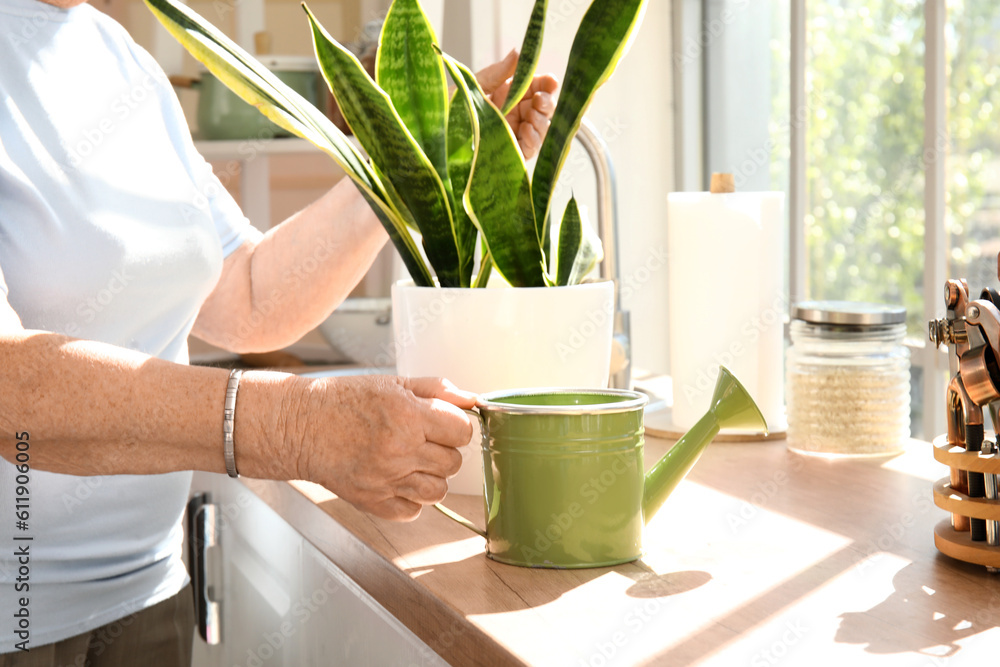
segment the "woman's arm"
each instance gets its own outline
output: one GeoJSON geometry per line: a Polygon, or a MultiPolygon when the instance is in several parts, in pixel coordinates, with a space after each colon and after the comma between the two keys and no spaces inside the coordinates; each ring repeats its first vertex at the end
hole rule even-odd
{"type": "MultiPolygon", "coordinates": [[[[17,434],[29,433],[30,468],[80,475],[160,473],[181,470],[224,472],[222,418],[228,371],[180,365],[101,343],[78,340],[46,332],[25,330],[0,293],[0,423],[0,456],[15,462],[17,434]]],[[[446,478],[456,473],[462,458],[454,448],[467,444],[473,432],[469,419],[457,406],[472,407],[475,398],[437,379],[410,380],[379,376],[311,380],[281,373],[247,372],[240,383],[235,418],[235,457],[240,474],[257,478],[310,480],[321,484],[362,509],[391,519],[413,519],[423,505],[438,501],[446,495],[446,478]]]]}
{"type": "Polygon", "coordinates": [[[220,280],[202,307],[192,333],[205,341],[234,352],[260,352],[279,349],[294,342],[321,322],[350,292],[362,278],[388,237],[381,225],[351,181],[345,177],[320,199],[272,229],[256,245],[246,242],[226,259],[220,280]]]}

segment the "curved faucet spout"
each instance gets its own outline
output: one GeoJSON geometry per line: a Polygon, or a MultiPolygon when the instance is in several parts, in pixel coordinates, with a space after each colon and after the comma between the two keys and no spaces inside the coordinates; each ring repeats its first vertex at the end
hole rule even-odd
{"type": "Polygon", "coordinates": [[[613,281],[615,286],[614,345],[619,352],[613,359],[610,382],[612,388],[632,389],[631,364],[630,321],[629,312],[624,310],[619,297],[620,276],[618,242],[617,188],[615,171],[608,146],[595,126],[587,118],[583,118],[575,137],[585,150],[593,166],[597,185],[598,232],[604,251],[604,257],[600,265],[600,274],[602,279],[613,281]]]}

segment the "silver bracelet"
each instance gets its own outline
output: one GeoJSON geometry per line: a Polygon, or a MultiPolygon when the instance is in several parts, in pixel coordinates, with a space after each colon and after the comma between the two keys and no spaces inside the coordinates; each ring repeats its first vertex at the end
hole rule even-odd
{"type": "Polygon", "coordinates": [[[224,408],[223,434],[224,438],[224,454],[226,469],[229,476],[233,478],[238,478],[239,474],[236,467],[234,449],[234,419],[237,393],[242,371],[234,368],[230,374],[227,387],[224,408]]]}

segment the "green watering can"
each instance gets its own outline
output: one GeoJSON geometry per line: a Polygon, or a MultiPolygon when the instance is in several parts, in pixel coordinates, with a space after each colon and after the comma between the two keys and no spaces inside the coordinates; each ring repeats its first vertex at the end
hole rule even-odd
{"type": "Polygon", "coordinates": [[[486,531],[439,504],[437,510],[486,538],[488,558],[519,566],[554,568],[580,568],[605,566],[634,561],[642,556],[642,529],[697,461],[705,447],[723,427],[767,431],[766,423],[756,404],[738,380],[722,366],[708,411],[645,475],[643,460],[645,394],[611,389],[545,389],[505,391],[485,395],[477,408],[481,425],[485,480],[486,531]]]}

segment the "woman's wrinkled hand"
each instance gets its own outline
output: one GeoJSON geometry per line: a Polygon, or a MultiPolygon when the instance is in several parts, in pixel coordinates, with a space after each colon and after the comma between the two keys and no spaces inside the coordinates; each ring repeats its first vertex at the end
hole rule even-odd
{"type": "Polygon", "coordinates": [[[440,502],[447,493],[447,479],[458,472],[462,458],[457,448],[469,444],[473,433],[472,422],[461,408],[472,408],[476,402],[475,395],[460,390],[447,381],[436,378],[411,379],[377,375],[317,379],[310,383],[300,406],[291,413],[302,423],[295,425],[294,432],[300,433],[298,470],[301,478],[319,483],[362,510],[386,519],[407,521],[416,518],[424,505],[440,502]]]}
{"type": "MultiPolygon", "coordinates": [[[[540,149],[556,105],[554,95],[558,87],[558,82],[551,74],[535,76],[528,90],[522,98],[506,117],[508,123],[517,139],[523,155],[527,159],[534,157],[540,149]]],[[[489,95],[493,103],[500,109],[505,102],[518,60],[517,50],[512,50],[504,59],[481,70],[476,76],[485,93],[489,95]]]]}

